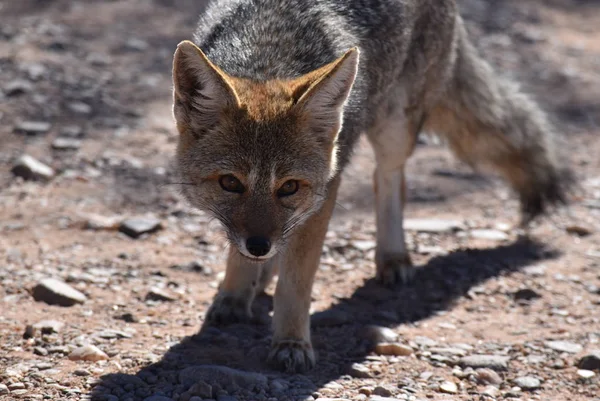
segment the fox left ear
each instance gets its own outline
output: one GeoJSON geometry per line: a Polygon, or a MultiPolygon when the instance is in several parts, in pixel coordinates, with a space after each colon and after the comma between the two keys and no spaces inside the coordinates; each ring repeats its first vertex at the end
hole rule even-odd
{"type": "Polygon", "coordinates": [[[319,135],[319,139],[330,144],[335,142],[342,126],[343,120],[344,108],[356,78],[359,58],[359,50],[355,47],[348,51],[336,61],[308,75],[313,75],[325,70],[316,81],[310,85],[297,101],[296,107],[300,108],[302,114],[308,126],[308,130],[314,135],[319,135]]]}

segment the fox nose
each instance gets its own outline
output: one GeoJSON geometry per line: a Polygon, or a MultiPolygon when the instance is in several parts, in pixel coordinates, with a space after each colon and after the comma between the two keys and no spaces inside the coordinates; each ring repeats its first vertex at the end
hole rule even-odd
{"type": "Polygon", "coordinates": [[[258,236],[247,238],[246,243],[246,247],[249,253],[256,257],[260,257],[266,255],[270,251],[271,245],[269,238],[258,236]]]}

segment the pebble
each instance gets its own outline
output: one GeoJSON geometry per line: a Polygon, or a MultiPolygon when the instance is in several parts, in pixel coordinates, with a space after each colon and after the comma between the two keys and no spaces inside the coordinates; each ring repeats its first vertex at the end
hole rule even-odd
{"type": "Polygon", "coordinates": [[[133,314],[128,312],[126,313],[125,313],[117,315],[114,316],[115,319],[122,320],[128,323],[136,323],[140,320],[133,314]]]}
{"type": "Polygon", "coordinates": [[[584,356],[578,361],[577,366],[579,369],[588,370],[600,370],[600,350],[595,350],[584,356]]]}
{"type": "Polygon", "coordinates": [[[25,154],[20,157],[13,166],[11,170],[12,174],[18,177],[21,177],[26,180],[35,180],[46,181],[52,179],[55,175],[55,171],[50,167],[29,155],[25,154]]]}
{"type": "Polygon", "coordinates": [[[43,134],[49,131],[51,127],[51,124],[47,122],[37,121],[23,121],[15,127],[15,130],[29,135],[43,134]]]}
{"type": "Polygon", "coordinates": [[[506,371],[508,368],[509,357],[496,355],[470,355],[460,359],[459,364],[463,367],[470,367],[474,369],[485,368],[491,369],[497,371],[506,371]]]}
{"type": "Polygon", "coordinates": [[[487,396],[489,397],[496,398],[499,394],[499,389],[496,387],[492,385],[489,385],[491,386],[487,386],[483,391],[482,394],[487,396]]]}
{"type": "Polygon", "coordinates": [[[17,390],[11,391],[11,395],[16,396],[20,396],[24,395],[28,393],[28,390],[26,389],[19,389],[17,390]]]}
{"type": "Polygon", "coordinates": [[[217,401],[237,401],[239,400],[235,397],[228,395],[220,395],[217,397],[217,401]]]}
{"type": "Polygon", "coordinates": [[[68,358],[75,361],[79,360],[86,361],[92,361],[94,362],[109,359],[108,355],[101,350],[97,347],[93,345],[85,345],[75,349],[69,354],[68,358]]]}
{"type": "Polygon", "coordinates": [[[17,79],[12,81],[4,86],[4,93],[8,96],[14,96],[22,94],[29,92],[33,89],[33,85],[29,81],[20,79],[17,79]]]}
{"type": "Polygon", "coordinates": [[[8,387],[4,384],[0,383],[0,395],[4,395],[9,393],[9,391],[8,387]]]}
{"type": "Polygon", "coordinates": [[[358,378],[371,378],[372,376],[369,370],[365,365],[358,363],[353,363],[350,368],[349,370],[349,374],[353,377],[358,378]]]}
{"type": "Polygon", "coordinates": [[[362,331],[363,337],[368,339],[376,343],[390,343],[396,341],[398,338],[398,334],[391,329],[387,327],[372,325],[366,327],[364,331],[362,331]]]}
{"type": "Polygon", "coordinates": [[[168,292],[156,287],[152,287],[146,295],[145,299],[148,300],[154,301],[171,302],[176,300],[178,298],[168,292]]]}
{"type": "Polygon", "coordinates": [[[86,115],[91,114],[92,110],[91,106],[86,103],[77,101],[79,102],[72,102],[67,105],[68,109],[74,113],[79,114],[86,115]]]}
{"type": "Polygon", "coordinates": [[[159,395],[152,395],[152,396],[145,398],[144,401],[173,401],[173,399],[165,396],[159,395]]]}
{"type": "Polygon", "coordinates": [[[570,234],[576,235],[580,237],[583,237],[591,235],[593,231],[590,228],[578,225],[572,225],[566,227],[566,232],[570,234]]]}
{"type": "Polygon", "coordinates": [[[517,301],[529,301],[535,299],[541,298],[541,295],[532,289],[527,288],[525,289],[521,289],[517,291],[513,294],[514,299],[517,301]]]}
{"type": "Polygon", "coordinates": [[[476,379],[479,384],[488,385],[500,385],[503,381],[499,374],[493,370],[488,368],[480,368],[482,369],[477,369],[476,374],[476,379]]]}
{"type": "Polygon", "coordinates": [[[411,347],[398,343],[380,343],[375,346],[375,352],[379,355],[407,356],[412,355],[413,351],[411,347]]]}
{"type": "Polygon", "coordinates": [[[559,352],[564,352],[574,354],[581,352],[583,348],[581,345],[574,343],[566,341],[549,341],[544,343],[546,347],[559,352]]]}
{"type": "Polygon", "coordinates": [[[523,390],[530,391],[532,391],[540,388],[541,384],[540,380],[534,377],[530,376],[522,376],[524,377],[519,377],[513,380],[513,383],[517,386],[523,390]]]}
{"type": "Polygon", "coordinates": [[[379,396],[385,397],[389,397],[393,395],[393,393],[391,389],[385,386],[377,386],[373,389],[372,394],[379,396]]]}
{"type": "Polygon", "coordinates": [[[454,394],[458,393],[458,388],[456,384],[452,382],[448,381],[444,381],[446,382],[441,383],[439,387],[439,390],[444,393],[450,394],[454,394]]]}
{"type": "Polygon", "coordinates": [[[83,377],[88,376],[91,374],[88,370],[84,369],[77,369],[73,371],[73,375],[83,377]]]}
{"type": "Polygon", "coordinates": [[[504,232],[499,230],[489,229],[475,229],[470,232],[470,236],[473,238],[478,239],[494,241],[504,241],[508,240],[509,236],[504,232]]]}
{"type": "Polygon", "coordinates": [[[62,329],[64,327],[64,323],[60,321],[54,320],[43,320],[33,324],[33,329],[40,330],[42,334],[46,334],[59,333],[62,329]]]}
{"type": "Polygon", "coordinates": [[[202,398],[207,398],[205,399],[211,398],[212,394],[212,386],[205,382],[200,380],[194,384],[185,392],[180,396],[180,401],[187,401],[194,396],[198,396],[202,398]]]}
{"type": "Polygon", "coordinates": [[[35,346],[33,350],[34,350],[34,354],[42,356],[45,356],[49,354],[48,350],[45,348],[39,346],[35,346]]]}
{"type": "Polygon", "coordinates": [[[448,233],[458,231],[463,229],[463,223],[458,220],[432,219],[404,219],[404,229],[408,231],[414,231],[430,233],[448,233]]]}
{"type": "Polygon", "coordinates": [[[52,148],[58,150],[76,150],[80,148],[82,144],[81,140],[72,138],[62,137],[57,137],[52,143],[52,148]]]}
{"type": "Polygon", "coordinates": [[[85,219],[84,228],[90,230],[117,230],[119,227],[121,218],[117,216],[106,216],[95,214],[86,214],[85,219]]]}
{"type": "Polygon", "coordinates": [[[8,385],[8,389],[12,391],[17,390],[26,389],[25,384],[18,382],[16,382],[8,385]]]}
{"type": "Polygon", "coordinates": [[[84,294],[61,281],[56,279],[48,278],[40,281],[33,289],[32,294],[34,299],[39,302],[44,302],[51,305],[70,306],[83,303],[88,299],[84,294]]]}
{"type": "Polygon", "coordinates": [[[155,218],[137,217],[139,218],[132,218],[124,220],[120,225],[119,230],[125,234],[133,238],[137,238],[144,234],[156,232],[162,228],[161,221],[155,218]]]}
{"type": "Polygon", "coordinates": [[[594,371],[582,369],[578,369],[577,371],[577,375],[581,378],[585,380],[593,378],[596,375],[594,371]]]}
{"type": "Polygon", "coordinates": [[[27,339],[32,338],[35,336],[36,329],[32,326],[34,325],[27,325],[23,334],[23,339],[27,339]]]}

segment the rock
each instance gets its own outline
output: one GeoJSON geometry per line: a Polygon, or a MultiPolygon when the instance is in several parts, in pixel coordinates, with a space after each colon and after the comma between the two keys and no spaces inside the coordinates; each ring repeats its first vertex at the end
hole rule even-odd
{"type": "Polygon", "coordinates": [[[439,390],[444,393],[450,394],[454,394],[458,393],[458,388],[456,384],[452,382],[446,381],[442,383],[441,383],[439,387],[439,390]]]}
{"type": "Polygon", "coordinates": [[[152,396],[145,398],[144,401],[174,401],[173,399],[162,395],[152,395],[152,396]]]}
{"type": "Polygon", "coordinates": [[[70,360],[77,361],[79,360],[84,361],[90,361],[94,362],[109,359],[108,355],[101,350],[97,347],[93,345],[85,345],[75,349],[70,353],[68,357],[70,360]]]}
{"type": "Polygon", "coordinates": [[[430,219],[404,219],[404,229],[408,231],[414,231],[432,233],[448,233],[458,231],[463,229],[464,227],[462,222],[458,220],[430,219]]]}
{"type": "Polygon", "coordinates": [[[181,394],[180,401],[189,401],[193,396],[197,396],[208,399],[212,397],[212,386],[207,383],[203,381],[198,381],[191,386],[187,391],[181,394]]]}
{"type": "Polygon", "coordinates": [[[16,79],[10,82],[4,86],[4,93],[8,96],[14,96],[22,94],[29,92],[33,89],[33,85],[27,80],[16,79]]]}
{"type": "Polygon", "coordinates": [[[583,348],[581,345],[574,343],[566,341],[549,341],[544,343],[546,347],[556,351],[574,354],[581,352],[583,348]]]}
{"type": "Polygon", "coordinates": [[[477,369],[476,374],[476,378],[478,383],[484,385],[498,385],[502,384],[503,380],[498,373],[491,369],[485,368],[480,368],[482,369],[477,369]]]}
{"type": "Polygon", "coordinates": [[[51,127],[51,124],[47,122],[37,121],[23,121],[15,127],[15,131],[31,135],[43,134],[49,131],[51,127]]]}
{"type": "Polygon", "coordinates": [[[578,361],[577,366],[579,369],[588,370],[600,370],[600,350],[596,350],[584,356],[578,361]]]}
{"type": "Polygon", "coordinates": [[[361,251],[366,252],[376,247],[376,243],[375,241],[367,240],[355,240],[351,242],[351,245],[355,248],[361,251]]]}
{"type": "Polygon", "coordinates": [[[62,329],[64,327],[64,323],[60,321],[54,320],[43,320],[33,325],[33,329],[40,330],[42,334],[46,334],[59,333],[62,329]]]}
{"type": "Polygon", "coordinates": [[[232,385],[246,390],[253,390],[268,389],[268,383],[267,377],[261,374],[252,372],[248,372],[223,366],[213,365],[199,365],[185,368],[179,374],[179,382],[185,386],[190,386],[198,382],[203,381],[209,383],[214,386],[217,385],[223,388],[228,388],[232,385]]]}
{"type": "Polygon", "coordinates": [[[122,320],[129,323],[137,323],[139,320],[136,316],[131,313],[122,313],[124,314],[116,315],[114,317],[115,319],[122,320]]]}
{"type": "Polygon", "coordinates": [[[366,327],[361,333],[363,337],[375,343],[388,343],[396,341],[398,338],[398,334],[391,329],[386,327],[372,325],[366,327]]]}
{"type": "Polygon", "coordinates": [[[217,397],[217,401],[238,401],[238,398],[232,396],[226,395],[220,395],[217,397]]]}
{"type": "Polygon", "coordinates": [[[11,170],[12,174],[18,177],[22,177],[26,180],[35,180],[46,181],[51,179],[55,176],[55,172],[52,168],[41,162],[31,156],[25,154],[18,159],[11,170]]]}
{"type": "Polygon", "coordinates": [[[23,383],[17,382],[8,385],[8,389],[12,391],[17,390],[21,390],[26,388],[25,384],[23,383]]]}
{"type": "Polygon", "coordinates": [[[150,289],[145,298],[147,300],[156,301],[171,302],[176,300],[178,298],[173,295],[159,288],[155,287],[154,287],[150,289]]]}
{"type": "Polygon", "coordinates": [[[372,394],[376,395],[377,396],[387,397],[391,397],[393,394],[392,390],[389,388],[385,386],[376,386],[373,390],[372,394]]]}
{"type": "Polygon", "coordinates": [[[529,301],[534,299],[541,298],[541,295],[534,291],[534,290],[526,288],[527,289],[521,289],[517,291],[513,294],[514,299],[517,301],[529,301]]]}
{"type": "Polygon", "coordinates": [[[27,339],[32,338],[35,336],[36,330],[33,326],[34,325],[27,325],[23,334],[23,339],[27,339]]]}
{"type": "Polygon", "coordinates": [[[79,138],[83,136],[83,128],[77,125],[68,125],[61,128],[60,133],[62,137],[71,138],[79,138]]]}
{"type": "Polygon", "coordinates": [[[461,357],[466,355],[467,351],[463,349],[459,348],[445,347],[433,347],[428,350],[433,354],[437,354],[447,356],[457,356],[461,357]]]}
{"type": "Polygon", "coordinates": [[[85,217],[84,228],[90,230],[118,230],[120,225],[121,218],[117,216],[106,216],[95,214],[86,214],[85,217]]]}
{"type": "Polygon", "coordinates": [[[541,277],[545,275],[546,273],[547,267],[544,265],[534,265],[532,266],[528,266],[523,269],[523,272],[528,275],[534,277],[541,277]]]}
{"type": "Polygon", "coordinates": [[[349,374],[353,377],[358,378],[371,378],[372,376],[369,370],[365,365],[358,363],[353,363],[350,368],[349,370],[349,374]]]}
{"type": "Polygon", "coordinates": [[[582,369],[578,369],[577,372],[578,377],[583,378],[581,379],[587,380],[592,378],[596,375],[594,371],[582,369]]]}
{"type": "Polygon", "coordinates": [[[47,356],[49,353],[49,351],[45,348],[37,346],[35,347],[34,348],[34,354],[42,356],[47,356]]]}
{"type": "Polygon", "coordinates": [[[67,105],[67,108],[74,113],[79,114],[86,115],[91,114],[92,110],[91,106],[86,103],[77,101],[79,102],[72,102],[67,105]]]}
{"type": "Polygon", "coordinates": [[[541,384],[540,380],[534,377],[530,376],[522,376],[524,377],[519,377],[513,380],[513,383],[517,386],[523,390],[530,391],[532,391],[540,388],[541,384]]]}
{"type": "Polygon", "coordinates": [[[0,383],[0,395],[5,395],[9,393],[9,391],[8,387],[4,384],[0,383]]]}
{"type": "Polygon", "coordinates": [[[107,329],[94,334],[96,335],[94,336],[104,339],[126,338],[130,338],[133,336],[132,335],[126,332],[121,331],[117,330],[107,329]]]}
{"type": "Polygon", "coordinates": [[[420,336],[416,336],[413,340],[416,344],[422,347],[433,347],[437,345],[436,341],[428,337],[420,336]]]}
{"type": "Polygon", "coordinates": [[[82,143],[81,140],[72,138],[62,137],[57,137],[52,143],[52,148],[58,150],[76,150],[80,148],[82,143]]]}
{"type": "Polygon", "coordinates": [[[497,398],[499,394],[499,389],[496,387],[492,385],[491,386],[487,386],[483,391],[482,394],[488,396],[488,397],[497,398]]]}
{"type": "Polygon", "coordinates": [[[77,369],[73,371],[73,373],[75,376],[84,377],[88,376],[91,374],[88,370],[84,369],[77,369]]]}
{"type": "Polygon", "coordinates": [[[70,306],[83,303],[87,300],[87,297],[82,293],[63,282],[59,280],[49,278],[41,281],[33,288],[32,293],[34,299],[39,302],[44,302],[51,305],[70,306]]]}
{"type": "Polygon", "coordinates": [[[570,234],[576,235],[580,237],[583,237],[591,235],[593,231],[589,228],[583,226],[577,225],[569,225],[571,226],[567,226],[565,230],[570,234]]]}
{"type": "Polygon", "coordinates": [[[375,346],[375,352],[379,355],[407,356],[411,355],[414,351],[409,346],[403,345],[399,343],[380,343],[375,346]]]}
{"type": "Polygon", "coordinates": [[[470,236],[473,238],[478,239],[494,241],[504,241],[508,240],[509,236],[504,232],[499,230],[489,229],[475,229],[470,232],[470,236]]]}
{"type": "Polygon", "coordinates": [[[120,225],[119,230],[120,231],[133,238],[137,238],[144,234],[156,232],[162,228],[162,225],[159,219],[154,218],[150,218],[140,217],[138,218],[132,218],[124,220],[120,225]]]}
{"type": "Polygon", "coordinates": [[[11,395],[14,396],[20,397],[23,396],[28,393],[28,390],[26,389],[19,389],[11,391],[11,395]]]}
{"type": "Polygon", "coordinates": [[[328,327],[333,326],[338,326],[352,322],[353,318],[349,313],[339,310],[334,309],[330,309],[325,311],[314,313],[311,317],[311,325],[316,327],[317,326],[324,326],[328,327]]]}
{"type": "Polygon", "coordinates": [[[491,369],[497,371],[506,371],[508,368],[509,357],[496,355],[470,355],[460,359],[459,363],[463,368],[470,367],[474,369],[485,368],[491,369]]]}

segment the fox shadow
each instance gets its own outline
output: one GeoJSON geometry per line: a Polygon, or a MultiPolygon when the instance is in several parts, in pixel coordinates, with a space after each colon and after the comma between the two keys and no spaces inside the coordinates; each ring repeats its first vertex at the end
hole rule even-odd
{"type": "Polygon", "coordinates": [[[160,361],[141,368],[135,375],[118,373],[103,376],[91,395],[93,401],[108,400],[112,396],[141,400],[150,395],[162,395],[176,398],[173,394],[182,394],[200,378],[211,386],[210,392],[214,398],[225,392],[240,399],[266,399],[275,394],[277,400],[294,400],[312,394],[329,382],[342,378],[349,373],[352,364],[364,361],[375,347],[375,339],[369,327],[373,325],[387,327],[417,323],[439,312],[451,309],[456,300],[465,295],[474,287],[491,278],[516,272],[528,264],[558,257],[559,252],[529,238],[521,238],[512,243],[487,249],[464,249],[430,259],[424,266],[419,267],[411,284],[396,288],[384,288],[373,279],[369,279],[349,297],[341,299],[326,310],[312,315],[312,337],[317,357],[317,366],[305,374],[288,375],[271,369],[265,361],[269,348],[271,333],[268,314],[272,306],[272,298],[264,294],[255,303],[256,322],[248,324],[236,324],[220,327],[205,326],[196,334],[185,338],[167,351],[160,361]],[[137,388],[134,394],[127,394],[127,388],[137,388]],[[213,365],[207,369],[201,365],[213,365]],[[241,370],[232,372],[229,368],[241,370]]]}

